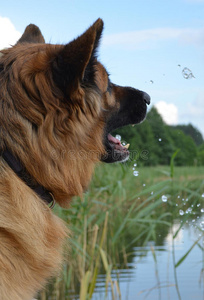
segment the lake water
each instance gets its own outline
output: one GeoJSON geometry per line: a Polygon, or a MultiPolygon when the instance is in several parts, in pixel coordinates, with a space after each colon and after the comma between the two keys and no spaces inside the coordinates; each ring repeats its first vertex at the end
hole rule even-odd
{"type": "Polygon", "coordinates": [[[165,238],[162,246],[157,246],[150,242],[146,247],[137,247],[133,248],[133,256],[126,269],[120,269],[119,266],[117,271],[113,271],[111,276],[113,281],[115,298],[112,298],[110,284],[106,296],[104,284],[105,280],[104,274],[98,277],[97,287],[93,296],[94,300],[110,299],[132,300],[140,300],[144,299],[153,300],[204,300],[204,232],[203,230],[204,220],[199,217],[195,220],[193,220],[184,225],[175,239],[173,244],[172,232],[175,233],[180,225],[179,221],[175,222],[168,234],[165,238]],[[194,244],[194,247],[178,267],[174,269],[173,252],[175,255],[175,261],[176,263],[189,251],[194,244]],[[119,285],[121,296],[119,294],[115,282],[119,277],[119,285]],[[177,285],[178,289],[177,291],[175,277],[177,277],[177,285]],[[198,244],[194,243],[199,239],[198,244]],[[201,229],[196,229],[197,227],[201,229]]]}

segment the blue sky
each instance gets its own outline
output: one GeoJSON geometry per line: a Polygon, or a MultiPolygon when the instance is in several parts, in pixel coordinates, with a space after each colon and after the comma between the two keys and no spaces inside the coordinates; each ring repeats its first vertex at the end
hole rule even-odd
{"type": "Polygon", "coordinates": [[[29,23],[33,23],[39,26],[47,42],[56,43],[66,43],[82,33],[100,16],[104,21],[105,25],[99,53],[99,58],[111,74],[110,78],[114,83],[131,86],[148,92],[152,99],[152,105],[155,105],[163,116],[166,122],[170,124],[185,124],[192,123],[204,134],[204,0],[137,0],[115,1],[109,0],[97,1],[87,0],[47,1],[7,0],[1,2],[0,17],[0,49],[16,41],[29,23]],[[181,71],[186,67],[191,71],[194,77],[185,79],[181,71]]]}

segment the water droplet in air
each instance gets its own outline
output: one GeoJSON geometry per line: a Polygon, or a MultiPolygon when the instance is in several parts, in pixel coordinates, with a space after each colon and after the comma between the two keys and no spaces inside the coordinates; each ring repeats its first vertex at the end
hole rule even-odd
{"type": "Polygon", "coordinates": [[[139,175],[139,171],[134,171],[133,174],[134,176],[138,176],[139,175]]]}
{"type": "Polygon", "coordinates": [[[202,214],[204,212],[204,208],[202,208],[201,210],[202,214]]]}
{"type": "Polygon", "coordinates": [[[157,140],[160,142],[163,140],[160,138],[157,140]]]}
{"type": "Polygon", "coordinates": [[[200,226],[201,229],[204,230],[204,221],[201,221],[200,226]]]}
{"type": "Polygon", "coordinates": [[[204,198],[204,192],[202,195],[202,198],[204,198]]]}
{"type": "Polygon", "coordinates": [[[147,184],[143,184],[144,188],[146,185],[147,184]]]}
{"type": "Polygon", "coordinates": [[[192,212],[192,208],[190,207],[186,210],[186,214],[191,213],[192,212]]]}
{"type": "Polygon", "coordinates": [[[134,167],[138,166],[137,165],[137,163],[134,163],[134,167]]]}
{"type": "Polygon", "coordinates": [[[182,74],[185,79],[188,79],[195,78],[195,77],[192,72],[189,68],[185,67],[182,71],[182,74]]]}
{"type": "Polygon", "coordinates": [[[197,203],[197,207],[200,207],[200,202],[198,205],[197,203]]]}
{"type": "Polygon", "coordinates": [[[167,202],[167,196],[163,195],[162,196],[162,200],[163,202],[167,202]]]}
{"type": "Polygon", "coordinates": [[[181,216],[184,215],[184,211],[183,210],[179,210],[179,213],[181,216]]]}
{"type": "Polygon", "coordinates": [[[121,136],[117,134],[115,137],[117,139],[120,141],[121,141],[121,136]]]}

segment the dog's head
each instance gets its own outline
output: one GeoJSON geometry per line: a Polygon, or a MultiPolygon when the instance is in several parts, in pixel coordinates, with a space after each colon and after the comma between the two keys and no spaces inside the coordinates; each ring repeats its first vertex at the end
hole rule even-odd
{"type": "Polygon", "coordinates": [[[105,68],[97,59],[97,51],[103,28],[103,21],[99,18],[85,33],[66,45],[53,45],[44,43],[44,39],[38,27],[34,25],[29,25],[16,45],[9,49],[2,51],[2,56],[0,60],[0,95],[1,99],[0,120],[1,129],[0,133],[1,143],[1,148],[7,147],[19,158],[33,178],[51,191],[59,202],[63,205],[65,200],[77,194],[81,194],[88,184],[90,180],[94,164],[99,160],[106,162],[126,161],[130,153],[120,142],[111,135],[111,131],[126,125],[139,123],[145,118],[147,106],[150,102],[149,94],[133,88],[117,86],[110,81],[109,76],[105,68]]]}

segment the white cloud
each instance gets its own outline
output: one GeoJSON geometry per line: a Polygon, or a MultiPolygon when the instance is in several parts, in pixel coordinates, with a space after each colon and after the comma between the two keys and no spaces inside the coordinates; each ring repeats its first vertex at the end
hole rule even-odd
{"type": "Polygon", "coordinates": [[[183,31],[180,37],[180,41],[183,43],[190,44],[198,46],[203,46],[204,44],[204,28],[200,28],[202,29],[193,29],[183,30],[183,31]]]}
{"type": "Polygon", "coordinates": [[[165,123],[169,125],[176,125],[178,122],[178,109],[175,105],[171,103],[167,103],[163,101],[162,101],[155,103],[155,106],[157,109],[159,113],[162,117],[165,123]]]}
{"type": "Polygon", "coordinates": [[[148,48],[152,48],[157,41],[177,40],[182,43],[192,44],[199,45],[204,45],[204,28],[199,28],[195,29],[189,28],[155,28],[153,29],[141,30],[137,31],[125,32],[109,35],[104,36],[103,41],[104,46],[119,45],[130,48],[139,49],[148,48]]]}
{"type": "Polygon", "coordinates": [[[0,17],[0,49],[2,49],[6,47],[8,47],[15,44],[20,37],[21,35],[21,33],[17,31],[12,23],[9,18],[4,17],[0,17]]]}

